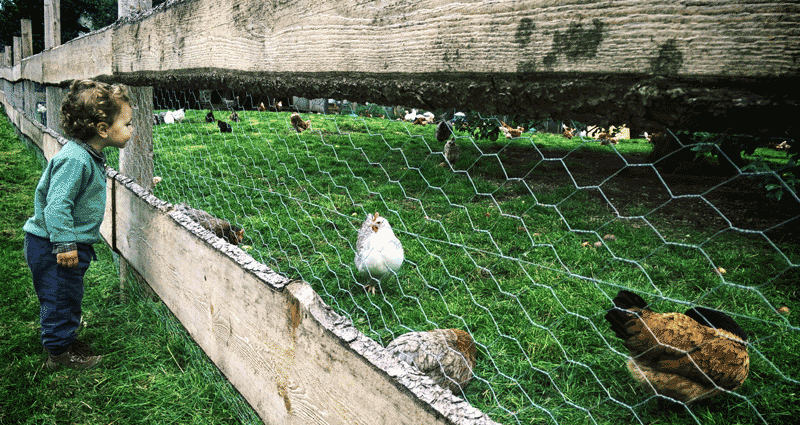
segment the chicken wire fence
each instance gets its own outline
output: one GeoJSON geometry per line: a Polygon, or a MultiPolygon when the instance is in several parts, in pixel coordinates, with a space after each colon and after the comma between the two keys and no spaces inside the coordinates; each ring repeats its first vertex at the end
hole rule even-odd
{"type": "MultiPolygon", "coordinates": [[[[610,144],[579,134],[569,140],[560,133],[560,123],[540,123],[516,135],[482,138],[460,126],[458,110],[438,111],[432,125],[405,121],[411,109],[334,100],[277,99],[220,91],[187,91],[155,87],[153,125],[154,195],[174,204],[188,203],[245,230],[241,248],[279,273],[308,282],[330,306],[384,346],[404,332],[457,327],[471,333],[479,350],[472,380],[461,396],[500,423],[650,423],[668,414],[673,423],[772,423],[798,413],[796,352],[800,345],[796,316],[800,250],[798,246],[798,196],[787,190],[779,200],[765,195],[765,178],[785,183],[785,177],[764,168],[736,168],[734,172],[718,175],[714,158],[700,155],[681,169],[665,171],[660,162],[646,162],[652,145],[635,137],[610,144]],[[619,289],[640,293],[656,312],[673,312],[704,305],[731,315],[749,334],[750,373],[741,388],[673,412],[662,409],[661,397],[649,395],[636,386],[625,368],[628,352],[603,319],[619,289]],[[400,269],[377,282],[359,275],[354,264],[357,231],[366,215],[376,212],[387,219],[404,246],[405,260],[400,269]],[[443,119],[451,125],[459,156],[445,159],[443,141],[436,138],[435,123],[443,119]],[[299,133],[290,116],[296,111],[309,128],[299,133]]],[[[516,127],[518,118],[477,116],[477,127],[516,127]]],[[[118,168],[113,151],[109,165],[118,168]]]]}

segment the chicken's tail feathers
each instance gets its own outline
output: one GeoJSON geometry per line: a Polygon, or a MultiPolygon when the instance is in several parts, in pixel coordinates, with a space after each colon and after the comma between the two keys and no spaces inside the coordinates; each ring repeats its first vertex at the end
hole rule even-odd
{"type": "Polygon", "coordinates": [[[612,331],[621,339],[626,340],[630,336],[626,330],[626,323],[633,319],[639,315],[639,311],[648,309],[646,301],[638,295],[630,291],[622,290],[617,295],[612,301],[614,305],[607,313],[604,317],[609,324],[612,331]]]}
{"type": "Polygon", "coordinates": [[[612,299],[613,304],[617,307],[623,309],[629,309],[636,308],[645,310],[649,310],[647,302],[640,296],[630,291],[624,290],[618,292],[616,297],[612,299]]]}
{"type": "Polygon", "coordinates": [[[743,328],[731,317],[725,313],[715,310],[703,307],[696,307],[686,311],[685,315],[692,318],[702,325],[725,330],[739,337],[744,341],[748,341],[749,336],[743,328]]]}

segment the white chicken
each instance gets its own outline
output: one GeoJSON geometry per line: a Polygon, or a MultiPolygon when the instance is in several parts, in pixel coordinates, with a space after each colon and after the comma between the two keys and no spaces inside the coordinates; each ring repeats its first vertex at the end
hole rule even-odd
{"type": "Polygon", "coordinates": [[[174,115],[172,111],[166,111],[163,118],[164,118],[164,123],[169,124],[173,124],[175,121],[174,115]]]}
{"type": "Polygon", "coordinates": [[[185,118],[185,110],[182,108],[172,112],[173,117],[175,122],[181,123],[185,118]]]}
{"type": "Polygon", "coordinates": [[[376,212],[374,216],[367,213],[365,220],[359,229],[356,247],[355,262],[356,267],[360,274],[373,278],[379,279],[386,275],[398,271],[404,260],[404,251],[401,243],[394,233],[387,219],[376,212]]]}

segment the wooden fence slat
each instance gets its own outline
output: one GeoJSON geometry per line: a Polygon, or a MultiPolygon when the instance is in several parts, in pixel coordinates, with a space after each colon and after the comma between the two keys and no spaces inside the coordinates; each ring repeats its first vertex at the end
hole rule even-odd
{"type": "MultiPolygon", "coordinates": [[[[800,0],[762,1],[718,0],[674,3],[658,1],[502,0],[493,2],[440,0],[367,2],[348,0],[295,0],[278,4],[254,0],[196,0],[165,3],[134,18],[124,18],[107,28],[43,53],[43,84],[61,84],[70,79],[92,77],[136,85],[231,89],[273,97],[335,98],[430,109],[469,108],[485,114],[519,114],[534,119],[550,117],[587,123],[627,123],[634,133],[664,127],[699,131],[783,134],[799,114],[800,70],[797,66],[800,48],[796,35],[800,27],[800,0]]],[[[22,76],[13,71],[1,75],[14,81],[22,76]]]]}

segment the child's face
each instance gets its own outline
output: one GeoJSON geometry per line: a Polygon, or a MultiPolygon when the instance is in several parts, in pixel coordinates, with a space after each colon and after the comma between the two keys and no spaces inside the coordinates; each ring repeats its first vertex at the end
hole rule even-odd
{"type": "Polygon", "coordinates": [[[121,108],[114,121],[107,130],[106,145],[107,146],[123,149],[131,137],[134,130],[132,123],[132,119],[133,115],[131,106],[126,102],[121,104],[121,108]]]}

